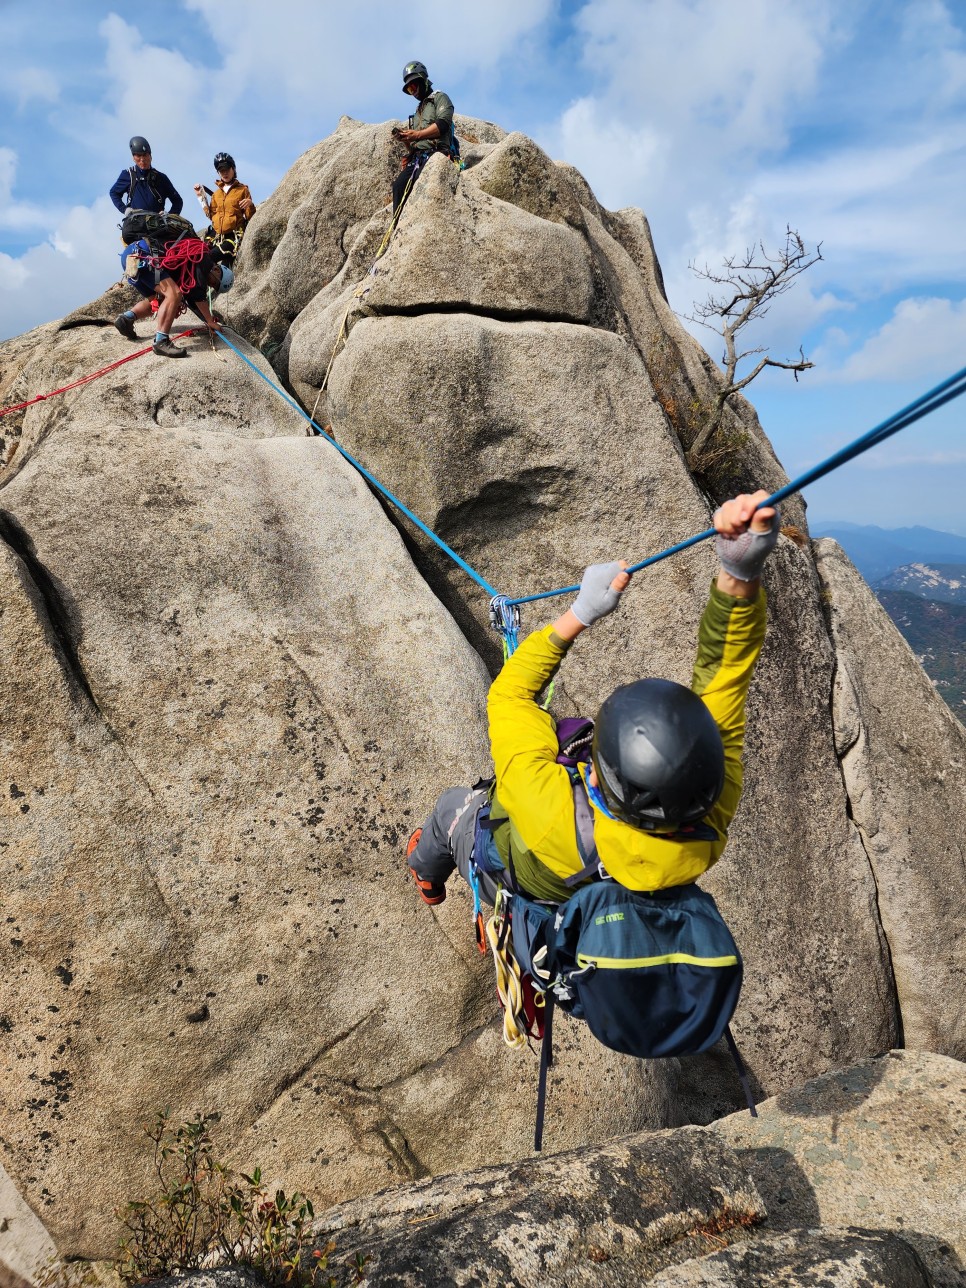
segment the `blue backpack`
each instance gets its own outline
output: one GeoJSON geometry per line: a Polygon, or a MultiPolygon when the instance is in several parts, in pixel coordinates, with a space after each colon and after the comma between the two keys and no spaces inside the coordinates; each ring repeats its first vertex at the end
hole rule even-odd
{"type": "MultiPolygon", "coordinates": [[[[558,722],[559,762],[567,766],[574,792],[576,840],[585,867],[566,882],[579,887],[564,904],[547,904],[512,889],[505,901],[497,943],[501,950],[509,939],[516,962],[544,998],[543,1035],[534,1149],[541,1149],[547,1073],[552,1061],[552,1016],[555,1005],[584,1021],[602,1045],[645,1060],[699,1054],[725,1037],[752,1115],[757,1116],[746,1072],[729,1028],[741,991],[743,967],[739,950],[711,895],[692,884],[651,892],[634,891],[608,878],[593,845],[593,816],[579,772],[578,761],[589,758],[592,721],[558,722]]],[[[473,847],[488,868],[496,847],[473,847]]],[[[491,836],[484,817],[477,837],[491,836]]],[[[700,824],[686,835],[703,835],[700,824]]]]}

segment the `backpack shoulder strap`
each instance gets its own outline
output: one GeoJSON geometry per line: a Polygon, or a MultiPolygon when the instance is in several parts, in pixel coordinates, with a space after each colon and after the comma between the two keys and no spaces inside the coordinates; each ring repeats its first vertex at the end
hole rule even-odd
{"type": "Polygon", "coordinates": [[[589,877],[595,876],[599,879],[606,874],[600,861],[594,837],[594,822],[593,811],[579,769],[568,770],[573,793],[576,841],[578,852],[583,863],[581,870],[563,881],[568,888],[575,886],[589,877]]]}

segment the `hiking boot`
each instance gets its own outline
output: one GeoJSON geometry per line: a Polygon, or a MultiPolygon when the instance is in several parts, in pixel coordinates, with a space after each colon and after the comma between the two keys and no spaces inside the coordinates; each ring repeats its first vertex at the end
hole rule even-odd
{"type": "MultiPolygon", "coordinates": [[[[446,898],[445,884],[420,877],[414,868],[410,866],[409,870],[417,887],[420,896],[424,902],[431,906],[441,904],[446,898]]],[[[418,828],[411,835],[407,844],[406,853],[407,859],[411,856],[419,841],[422,833],[422,828],[418,828]]]]}
{"type": "Polygon", "coordinates": [[[127,317],[122,313],[114,321],[114,326],[123,337],[127,339],[135,342],[139,340],[135,327],[134,320],[127,317]]]}
{"type": "Polygon", "coordinates": [[[157,355],[173,358],[182,358],[187,356],[186,350],[177,346],[169,339],[158,342],[156,340],[153,345],[153,352],[157,355]]]}

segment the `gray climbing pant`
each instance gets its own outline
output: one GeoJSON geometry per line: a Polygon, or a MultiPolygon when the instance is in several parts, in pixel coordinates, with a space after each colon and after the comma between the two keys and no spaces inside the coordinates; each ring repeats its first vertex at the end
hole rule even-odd
{"type": "MultiPolygon", "coordinates": [[[[423,826],[422,835],[408,862],[420,878],[442,884],[456,868],[466,881],[471,884],[469,875],[478,813],[487,800],[487,788],[454,787],[443,792],[423,826]]],[[[495,902],[496,883],[488,874],[480,872],[477,877],[481,899],[491,905],[495,902]]]]}

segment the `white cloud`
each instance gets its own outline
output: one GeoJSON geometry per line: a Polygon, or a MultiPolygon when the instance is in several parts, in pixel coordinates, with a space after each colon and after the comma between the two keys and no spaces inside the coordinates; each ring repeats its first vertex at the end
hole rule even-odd
{"type": "MultiPolygon", "coordinates": [[[[0,285],[5,293],[12,295],[23,286],[29,275],[29,271],[21,259],[17,259],[0,252],[0,285]]],[[[15,333],[11,330],[10,334],[15,333]]]]}
{"type": "MultiPolygon", "coordinates": [[[[401,71],[405,62],[416,57],[426,64],[437,85],[446,89],[445,69],[493,71],[502,60],[519,56],[526,37],[550,18],[556,7],[553,0],[490,0],[484,5],[441,4],[438,0],[413,0],[401,7],[396,0],[367,0],[366,4],[311,7],[293,0],[265,4],[263,0],[239,0],[230,7],[231,20],[226,20],[225,0],[185,0],[186,7],[202,16],[224,59],[211,84],[212,101],[220,111],[260,93],[314,118],[371,110],[371,104],[391,104],[401,112],[401,71]]],[[[388,114],[383,106],[376,116],[388,114]]]]}
{"type": "Polygon", "coordinates": [[[856,460],[853,465],[871,471],[881,471],[925,467],[954,468],[966,465],[966,451],[938,451],[918,453],[900,453],[887,456],[878,454],[873,450],[856,460]]]}
{"type": "MultiPolygon", "coordinates": [[[[906,298],[895,307],[892,317],[837,369],[821,368],[816,374],[820,382],[850,383],[862,381],[881,381],[924,380],[934,376],[946,375],[962,368],[966,352],[966,301],[956,303],[947,298],[906,298]]],[[[833,352],[818,355],[834,358],[833,352]]]]}
{"type": "Polygon", "coordinates": [[[53,104],[59,99],[59,87],[57,77],[48,69],[32,66],[8,66],[5,69],[2,79],[2,93],[17,100],[18,111],[23,111],[28,105],[34,102],[53,104]]]}
{"type": "Polygon", "coordinates": [[[914,141],[867,147],[838,149],[814,159],[767,169],[754,181],[753,192],[762,209],[787,211],[813,237],[824,241],[829,273],[848,274],[854,291],[893,290],[925,278],[966,280],[966,245],[960,233],[963,161],[966,151],[966,123],[956,119],[914,141]]]}
{"type": "Polygon", "coordinates": [[[14,198],[13,192],[19,160],[16,152],[6,147],[0,147],[0,230],[22,231],[28,229],[48,227],[60,207],[44,208],[32,203],[19,201],[14,198]]]}
{"type": "MultiPolygon", "coordinates": [[[[607,82],[607,96],[626,113],[648,115],[678,140],[692,140],[707,156],[726,138],[735,146],[754,151],[783,144],[787,132],[786,104],[810,90],[827,41],[831,38],[831,3],[821,0],[804,7],[790,0],[745,0],[741,6],[725,6],[717,0],[589,0],[575,19],[585,39],[583,62],[588,71],[607,82]]],[[[682,165],[691,163],[691,157],[681,156],[682,165]]]]}
{"type": "Polygon", "coordinates": [[[667,140],[648,126],[634,129],[604,113],[600,103],[592,97],[584,97],[571,104],[563,114],[559,129],[559,150],[587,179],[601,203],[614,209],[633,203],[643,174],[661,173],[665,167],[667,140]]]}
{"type": "Polygon", "coordinates": [[[158,168],[165,170],[173,158],[184,152],[186,141],[191,141],[196,131],[194,118],[204,100],[209,72],[203,65],[190,63],[178,52],[146,41],[138,29],[113,13],[98,26],[106,44],[105,69],[111,92],[113,130],[125,164],[130,164],[127,145],[129,137],[136,132],[148,137],[158,168]]]}
{"type": "Polygon", "coordinates": [[[38,325],[38,319],[46,321],[58,318],[99,295],[121,276],[119,260],[114,252],[115,243],[120,250],[115,227],[117,215],[108,199],[103,196],[90,207],[74,207],[56,224],[47,241],[32,247],[16,258],[0,254],[0,286],[3,290],[0,305],[0,339],[12,336],[38,325]]]}

